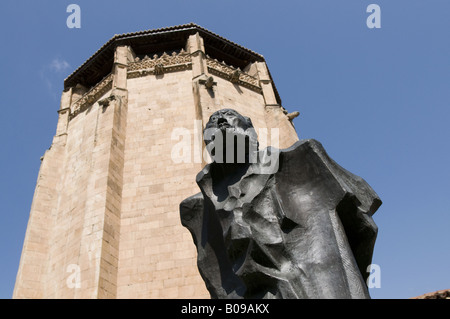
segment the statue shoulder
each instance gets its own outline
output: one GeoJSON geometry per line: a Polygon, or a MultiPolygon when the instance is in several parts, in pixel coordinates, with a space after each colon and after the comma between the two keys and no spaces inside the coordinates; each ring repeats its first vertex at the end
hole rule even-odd
{"type": "Polygon", "coordinates": [[[201,209],[203,208],[203,200],[204,202],[203,194],[200,192],[187,198],[183,200],[180,204],[180,210],[181,214],[185,213],[189,211],[201,209]]]}
{"type": "Polygon", "coordinates": [[[291,146],[285,149],[281,150],[282,153],[301,152],[303,152],[307,150],[319,152],[324,152],[325,150],[322,144],[318,141],[314,139],[304,139],[296,142],[291,146]]]}
{"type": "Polygon", "coordinates": [[[363,178],[349,171],[340,165],[330,157],[324,147],[319,141],[312,139],[305,139],[297,142],[290,147],[282,151],[280,155],[281,162],[280,167],[284,169],[281,175],[285,178],[295,179],[300,180],[305,178],[311,180],[320,179],[328,188],[336,190],[340,189],[342,194],[347,194],[355,197],[362,211],[371,216],[378,208],[381,204],[381,200],[377,194],[363,178]]]}
{"type": "Polygon", "coordinates": [[[203,213],[204,201],[203,194],[200,192],[196,194],[185,199],[180,203],[179,208],[181,221],[183,225],[187,226],[193,224],[195,224],[195,220],[199,219],[199,218],[203,213]]]}

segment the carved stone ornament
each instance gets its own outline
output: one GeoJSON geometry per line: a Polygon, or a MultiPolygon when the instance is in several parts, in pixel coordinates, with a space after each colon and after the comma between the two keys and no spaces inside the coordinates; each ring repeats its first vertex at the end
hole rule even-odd
{"type": "Polygon", "coordinates": [[[286,115],[289,121],[290,121],[294,120],[297,116],[298,117],[300,113],[298,111],[294,111],[296,112],[292,112],[287,114],[286,115]]]}
{"type": "Polygon", "coordinates": [[[213,88],[213,86],[217,85],[217,82],[215,82],[213,77],[211,76],[206,76],[203,78],[199,79],[199,83],[205,85],[206,88],[209,89],[213,88]]]}
{"type": "Polygon", "coordinates": [[[165,52],[160,56],[155,54],[152,59],[146,55],[141,59],[137,56],[134,61],[128,65],[128,77],[131,78],[152,74],[159,75],[167,72],[184,70],[190,68],[192,63],[191,55],[182,49],[180,52],[174,52],[170,55],[165,52]]]}
{"type": "Polygon", "coordinates": [[[106,107],[110,105],[110,102],[116,100],[116,96],[115,95],[111,95],[107,97],[98,101],[98,104],[103,107],[106,107]]]}
{"type": "Polygon", "coordinates": [[[216,82],[214,82],[214,80],[212,76],[210,76],[206,79],[205,83],[205,87],[209,89],[211,89],[215,84],[216,86],[216,82]]]}
{"type": "Polygon", "coordinates": [[[110,73],[96,85],[83,95],[80,99],[75,102],[71,108],[71,111],[69,116],[69,120],[73,119],[76,116],[82,112],[95,102],[99,98],[110,90],[112,89],[112,85],[114,77],[113,73],[110,73]]]}
{"type": "Polygon", "coordinates": [[[239,69],[234,70],[232,73],[231,73],[229,77],[231,82],[234,83],[238,83],[241,72],[239,69]]]}
{"type": "Polygon", "coordinates": [[[160,75],[164,73],[164,65],[161,63],[159,63],[155,65],[154,70],[155,75],[160,75]]]}
{"type": "Polygon", "coordinates": [[[368,265],[370,265],[378,228],[371,217],[381,204],[381,200],[370,186],[361,178],[345,170],[330,158],[320,143],[315,140],[300,140],[289,148],[280,150],[270,148],[260,151],[256,146],[251,120],[233,110],[225,109],[214,113],[205,128],[205,142],[213,160],[199,172],[196,179],[201,192],[184,200],[180,205],[181,222],[190,232],[197,249],[197,262],[200,273],[212,298],[337,298],[370,298],[366,283],[368,265]],[[239,152],[239,147],[230,143],[236,139],[220,138],[220,134],[227,136],[232,134],[245,141],[244,161],[236,162],[236,156],[226,157],[231,151],[239,152]],[[264,170],[268,165],[276,169],[264,170]]]}
{"type": "Polygon", "coordinates": [[[216,75],[228,80],[233,83],[239,84],[257,92],[260,92],[261,90],[258,79],[244,72],[238,68],[228,65],[224,61],[220,62],[216,59],[212,59],[211,57],[207,56],[206,60],[209,73],[216,75]]]}

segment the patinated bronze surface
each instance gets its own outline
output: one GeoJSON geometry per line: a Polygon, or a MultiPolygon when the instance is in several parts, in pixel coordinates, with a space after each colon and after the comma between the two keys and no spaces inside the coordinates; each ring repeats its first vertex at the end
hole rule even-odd
{"type": "Polygon", "coordinates": [[[371,261],[378,228],[371,217],[382,203],[379,197],[363,179],[345,170],[329,157],[320,143],[314,140],[301,140],[287,149],[279,150],[270,148],[260,151],[251,120],[233,110],[225,109],[212,114],[204,133],[205,142],[213,160],[197,176],[197,183],[201,192],[183,201],[180,205],[181,222],[191,233],[198,252],[198,267],[212,298],[370,298],[365,281],[368,275],[367,268],[371,261]],[[227,139],[231,134],[239,137],[227,139]]]}

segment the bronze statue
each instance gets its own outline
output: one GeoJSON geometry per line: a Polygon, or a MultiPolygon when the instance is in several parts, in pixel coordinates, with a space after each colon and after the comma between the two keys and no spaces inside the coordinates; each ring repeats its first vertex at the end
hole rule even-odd
{"type": "Polygon", "coordinates": [[[258,147],[257,137],[250,119],[233,110],[225,109],[213,113],[204,131],[204,139],[212,159],[196,177],[201,192],[184,200],[180,205],[180,215],[182,223],[191,233],[198,252],[198,268],[212,298],[370,298],[366,284],[367,268],[371,262],[377,231],[377,227],[371,217],[382,203],[379,197],[365,181],[342,168],[328,156],[320,143],[314,140],[300,140],[289,148],[280,150],[269,147],[261,151],[258,147]]]}

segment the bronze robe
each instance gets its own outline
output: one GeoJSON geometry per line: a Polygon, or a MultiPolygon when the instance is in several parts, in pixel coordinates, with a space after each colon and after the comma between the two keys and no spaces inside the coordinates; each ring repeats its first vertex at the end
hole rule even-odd
{"type": "Polygon", "coordinates": [[[371,217],[381,204],[379,197],[363,179],[345,170],[328,156],[320,143],[314,140],[301,140],[289,148],[279,151],[278,171],[271,174],[260,174],[257,164],[250,165],[245,174],[234,184],[229,186],[226,196],[214,192],[215,181],[211,172],[218,163],[209,164],[196,176],[201,192],[184,200],[180,205],[180,215],[182,223],[191,233],[198,252],[198,268],[212,298],[370,298],[365,281],[368,275],[367,268],[371,262],[377,231],[377,227],[371,217]]]}

